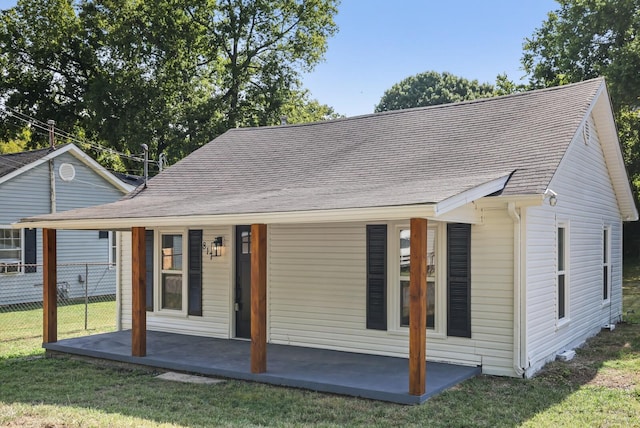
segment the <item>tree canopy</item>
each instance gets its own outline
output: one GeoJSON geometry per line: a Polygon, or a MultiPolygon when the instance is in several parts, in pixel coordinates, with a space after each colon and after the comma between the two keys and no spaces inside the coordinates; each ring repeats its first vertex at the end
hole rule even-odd
{"type": "MultiPolygon", "coordinates": [[[[611,96],[624,158],[632,183],[637,201],[640,194],[640,0],[603,1],[599,0],[557,0],[561,8],[550,13],[547,20],[525,42],[522,63],[529,76],[531,87],[544,87],[576,82],[599,76],[605,76],[611,96]]],[[[640,230],[636,230],[638,237],[640,237],[640,230]]],[[[635,244],[637,253],[640,248],[635,244]]]]}
{"type": "Polygon", "coordinates": [[[488,83],[480,83],[476,80],[469,80],[465,78],[459,77],[447,72],[440,73],[433,71],[427,71],[406,78],[395,84],[384,93],[379,103],[375,108],[377,112],[435,105],[495,96],[495,87],[488,83]]]}
{"type": "Polygon", "coordinates": [[[522,63],[530,78],[531,87],[555,86],[601,76],[606,78],[614,108],[624,157],[637,194],[640,188],[640,84],[640,0],[622,0],[613,2],[594,0],[559,0],[560,8],[548,14],[548,18],[525,43],[522,63]]]}
{"type": "Polygon", "coordinates": [[[613,101],[616,106],[640,104],[640,0],[603,1],[599,0],[558,0],[561,8],[548,14],[548,18],[525,42],[522,62],[525,70],[531,77],[530,82],[533,87],[553,86],[572,82],[576,82],[600,76],[606,76],[613,101]]]}
{"type": "MultiPolygon", "coordinates": [[[[141,143],[147,143],[153,153],[166,152],[173,162],[231,127],[279,124],[284,113],[290,120],[321,120],[336,114],[331,108],[310,99],[300,84],[300,73],[311,69],[323,58],[329,37],[337,31],[333,18],[337,11],[337,0],[20,0],[15,8],[0,12],[0,97],[8,107],[43,120],[54,119],[59,127],[105,143],[118,150],[137,153],[141,143]]],[[[0,139],[12,139],[21,129],[0,125],[0,139]]]]}

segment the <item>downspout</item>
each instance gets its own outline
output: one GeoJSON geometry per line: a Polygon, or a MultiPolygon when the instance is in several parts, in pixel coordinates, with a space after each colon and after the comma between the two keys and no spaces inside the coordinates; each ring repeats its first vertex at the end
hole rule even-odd
{"type": "Polygon", "coordinates": [[[521,218],[517,211],[514,202],[508,203],[508,212],[514,224],[514,252],[513,257],[514,283],[513,294],[514,298],[513,303],[514,312],[513,321],[513,369],[518,376],[524,376],[524,371],[520,362],[522,353],[521,340],[521,329],[522,325],[521,320],[521,299],[522,293],[521,266],[521,218]]]}

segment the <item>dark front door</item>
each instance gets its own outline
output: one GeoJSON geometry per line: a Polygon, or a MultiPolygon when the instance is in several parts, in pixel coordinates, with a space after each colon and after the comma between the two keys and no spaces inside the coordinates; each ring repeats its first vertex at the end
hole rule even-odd
{"type": "Polygon", "coordinates": [[[235,297],[235,303],[236,337],[247,338],[251,338],[251,264],[250,243],[251,235],[250,226],[245,225],[241,226],[236,226],[236,274],[235,297]]]}

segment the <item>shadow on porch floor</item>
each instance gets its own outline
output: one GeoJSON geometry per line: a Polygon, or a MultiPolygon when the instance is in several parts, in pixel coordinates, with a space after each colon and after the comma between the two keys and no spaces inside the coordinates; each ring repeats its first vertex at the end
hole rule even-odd
{"type": "Polygon", "coordinates": [[[43,344],[47,350],[172,370],[183,371],[299,388],[405,404],[419,404],[438,393],[480,373],[480,368],[439,363],[427,362],[426,393],[421,396],[408,395],[408,359],[282,345],[267,344],[267,372],[262,374],[250,373],[250,345],[249,341],[218,339],[151,331],[147,331],[147,357],[131,357],[131,331],[116,332],[62,340],[58,342],[43,344]]]}

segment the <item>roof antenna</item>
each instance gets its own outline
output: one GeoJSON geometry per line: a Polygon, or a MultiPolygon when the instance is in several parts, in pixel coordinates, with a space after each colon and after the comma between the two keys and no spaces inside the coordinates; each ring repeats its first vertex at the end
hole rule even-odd
{"type": "Polygon", "coordinates": [[[51,119],[50,118],[47,122],[47,123],[49,127],[49,140],[50,148],[55,151],[55,128],[54,130],[55,121],[51,119]]]}
{"type": "Polygon", "coordinates": [[[149,163],[148,154],[148,145],[143,143],[141,146],[144,151],[144,188],[147,188],[148,176],[148,161],[149,163]]]}

